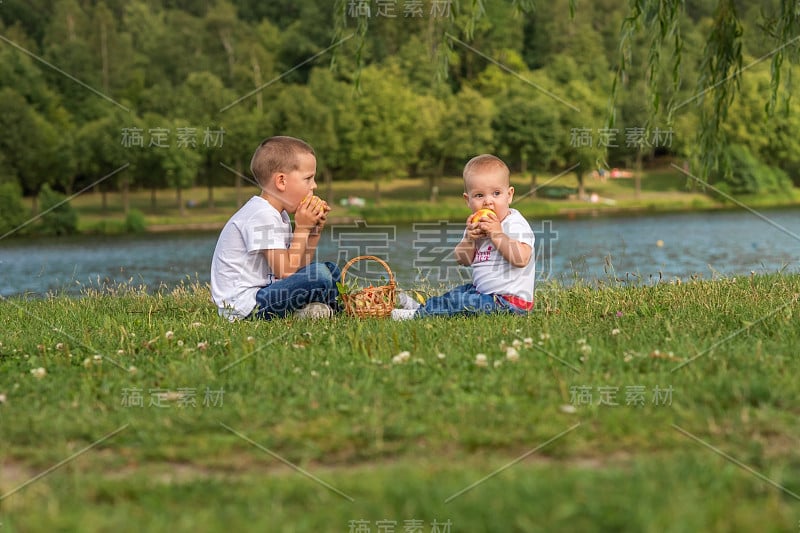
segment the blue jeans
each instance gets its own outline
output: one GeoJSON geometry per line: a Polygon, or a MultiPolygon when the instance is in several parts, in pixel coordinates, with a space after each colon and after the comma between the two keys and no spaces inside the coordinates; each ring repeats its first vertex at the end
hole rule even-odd
{"type": "Polygon", "coordinates": [[[517,307],[498,295],[478,293],[475,286],[470,283],[455,288],[440,296],[430,297],[423,306],[417,310],[415,317],[467,315],[498,313],[528,314],[526,310],[517,307]]]}
{"type": "Polygon", "coordinates": [[[340,281],[341,272],[333,262],[312,262],[288,277],[274,282],[258,291],[256,295],[256,307],[251,317],[267,320],[276,317],[284,317],[312,302],[320,302],[330,306],[336,311],[340,310],[337,301],[338,290],[335,284],[340,281]]]}

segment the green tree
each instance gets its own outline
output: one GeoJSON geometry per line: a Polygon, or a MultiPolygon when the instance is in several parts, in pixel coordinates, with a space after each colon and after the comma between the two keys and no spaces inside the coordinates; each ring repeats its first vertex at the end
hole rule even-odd
{"type": "Polygon", "coordinates": [[[735,195],[751,195],[785,193],[791,189],[791,181],[783,170],[761,163],[745,145],[733,144],[726,149],[726,156],[730,158],[730,167],[732,171],[729,175],[723,175],[718,187],[725,192],[735,195]]]}
{"type": "Polygon", "coordinates": [[[84,124],[76,134],[76,147],[78,151],[78,172],[89,184],[99,182],[97,186],[102,196],[102,208],[104,212],[108,209],[107,196],[108,191],[118,188],[121,192],[123,212],[127,214],[130,208],[129,193],[131,174],[129,170],[124,170],[106,179],[102,179],[132,160],[136,147],[130,145],[128,129],[135,126],[131,123],[127,113],[113,112],[107,116],[84,124]]]}
{"type": "Polygon", "coordinates": [[[227,173],[220,165],[224,156],[225,135],[223,126],[225,115],[219,111],[235,99],[233,93],[225,88],[221,80],[211,72],[193,72],[179,89],[180,103],[174,112],[188,120],[185,124],[177,125],[175,132],[176,148],[195,151],[202,157],[197,177],[207,186],[207,202],[209,208],[215,208],[214,187],[227,173]]]}
{"type": "Polygon", "coordinates": [[[556,158],[558,140],[556,136],[559,130],[559,120],[558,111],[551,98],[532,87],[519,82],[510,86],[508,91],[500,98],[497,106],[498,110],[493,123],[499,151],[513,168],[518,168],[522,174],[527,174],[530,165],[532,169],[531,191],[535,190],[535,173],[547,170],[556,158]]]}
{"type": "Polygon", "coordinates": [[[414,94],[405,86],[397,73],[377,68],[371,67],[364,70],[362,78],[362,94],[353,101],[353,112],[361,119],[361,126],[348,136],[353,140],[352,149],[353,160],[360,175],[373,180],[375,188],[375,203],[381,203],[380,181],[388,177],[401,177],[407,175],[407,165],[416,152],[418,142],[414,118],[414,94]]]}
{"type": "Polygon", "coordinates": [[[65,235],[74,234],[77,230],[78,215],[76,211],[66,199],[66,196],[50,188],[49,184],[44,184],[39,193],[39,200],[42,210],[39,227],[42,233],[48,235],[65,235]]]}
{"type": "Polygon", "coordinates": [[[22,203],[22,191],[18,184],[13,182],[0,183],[0,237],[4,237],[12,233],[25,223],[29,213],[22,203]]]}
{"type": "Polygon", "coordinates": [[[331,116],[334,140],[326,142],[319,150],[324,160],[323,177],[326,190],[326,197],[329,203],[333,202],[332,180],[337,173],[353,174],[357,171],[358,163],[354,158],[354,145],[361,136],[357,133],[363,126],[360,117],[354,112],[353,101],[357,96],[352,85],[336,78],[329,68],[314,68],[309,77],[309,87],[315,97],[331,116]]]}
{"type": "Polygon", "coordinates": [[[18,179],[25,193],[33,195],[34,212],[37,210],[37,197],[40,189],[46,183],[64,185],[74,173],[74,161],[69,130],[60,131],[30,106],[23,97],[11,88],[2,88],[0,92],[0,129],[15,134],[0,136],[0,150],[4,155],[5,165],[18,179]]]}
{"type": "Polygon", "coordinates": [[[442,119],[441,130],[441,150],[439,156],[439,174],[444,174],[444,169],[449,166],[461,170],[467,159],[478,154],[493,151],[495,142],[492,124],[495,114],[495,109],[492,101],[484,97],[477,91],[466,86],[445,103],[446,110],[442,119]]]}
{"type": "MultiPolygon", "coordinates": [[[[301,138],[310,144],[315,150],[317,162],[317,173],[323,176],[325,182],[329,184],[332,173],[330,160],[332,160],[338,148],[338,140],[334,127],[333,111],[321,103],[315,96],[312,89],[307,86],[285,86],[275,102],[268,121],[273,126],[275,130],[284,134],[301,138]]],[[[327,201],[334,201],[329,191],[327,201]]]]}

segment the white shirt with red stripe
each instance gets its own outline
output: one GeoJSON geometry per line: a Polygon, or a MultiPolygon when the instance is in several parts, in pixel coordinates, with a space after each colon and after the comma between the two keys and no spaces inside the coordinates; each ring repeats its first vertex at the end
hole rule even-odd
{"type": "Polygon", "coordinates": [[[529,307],[521,305],[520,301],[528,303],[531,308],[534,298],[535,264],[534,233],[528,222],[517,210],[512,208],[507,215],[501,222],[502,231],[510,238],[529,245],[531,249],[531,255],[528,264],[523,267],[515,267],[502,256],[489,238],[482,239],[476,243],[476,249],[472,262],[472,279],[477,291],[483,294],[495,294],[504,296],[518,307],[529,307]]]}

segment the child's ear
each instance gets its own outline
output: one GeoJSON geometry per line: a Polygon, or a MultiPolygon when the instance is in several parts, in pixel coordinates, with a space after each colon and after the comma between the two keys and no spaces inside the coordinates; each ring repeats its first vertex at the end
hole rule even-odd
{"type": "Polygon", "coordinates": [[[281,192],[285,191],[286,187],[287,178],[285,174],[280,172],[273,174],[272,180],[276,188],[281,192]]]}
{"type": "Polygon", "coordinates": [[[462,194],[465,201],[465,204],[466,202],[468,206],[469,204],[469,196],[466,192],[462,194]]]}
{"type": "Polygon", "coordinates": [[[508,190],[509,192],[509,204],[513,199],[514,193],[515,191],[513,186],[510,186],[508,190]]]}

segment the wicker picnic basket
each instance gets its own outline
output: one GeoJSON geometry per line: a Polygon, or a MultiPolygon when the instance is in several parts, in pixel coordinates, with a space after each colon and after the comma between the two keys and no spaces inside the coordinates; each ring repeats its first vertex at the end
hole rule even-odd
{"type": "Polygon", "coordinates": [[[341,272],[341,281],[344,285],[347,270],[358,261],[367,260],[377,261],[387,271],[389,278],[387,284],[382,286],[361,288],[352,292],[340,294],[347,314],[362,318],[383,318],[389,316],[395,305],[395,295],[396,285],[394,275],[387,263],[375,256],[366,255],[355,257],[346,263],[341,272]]]}

